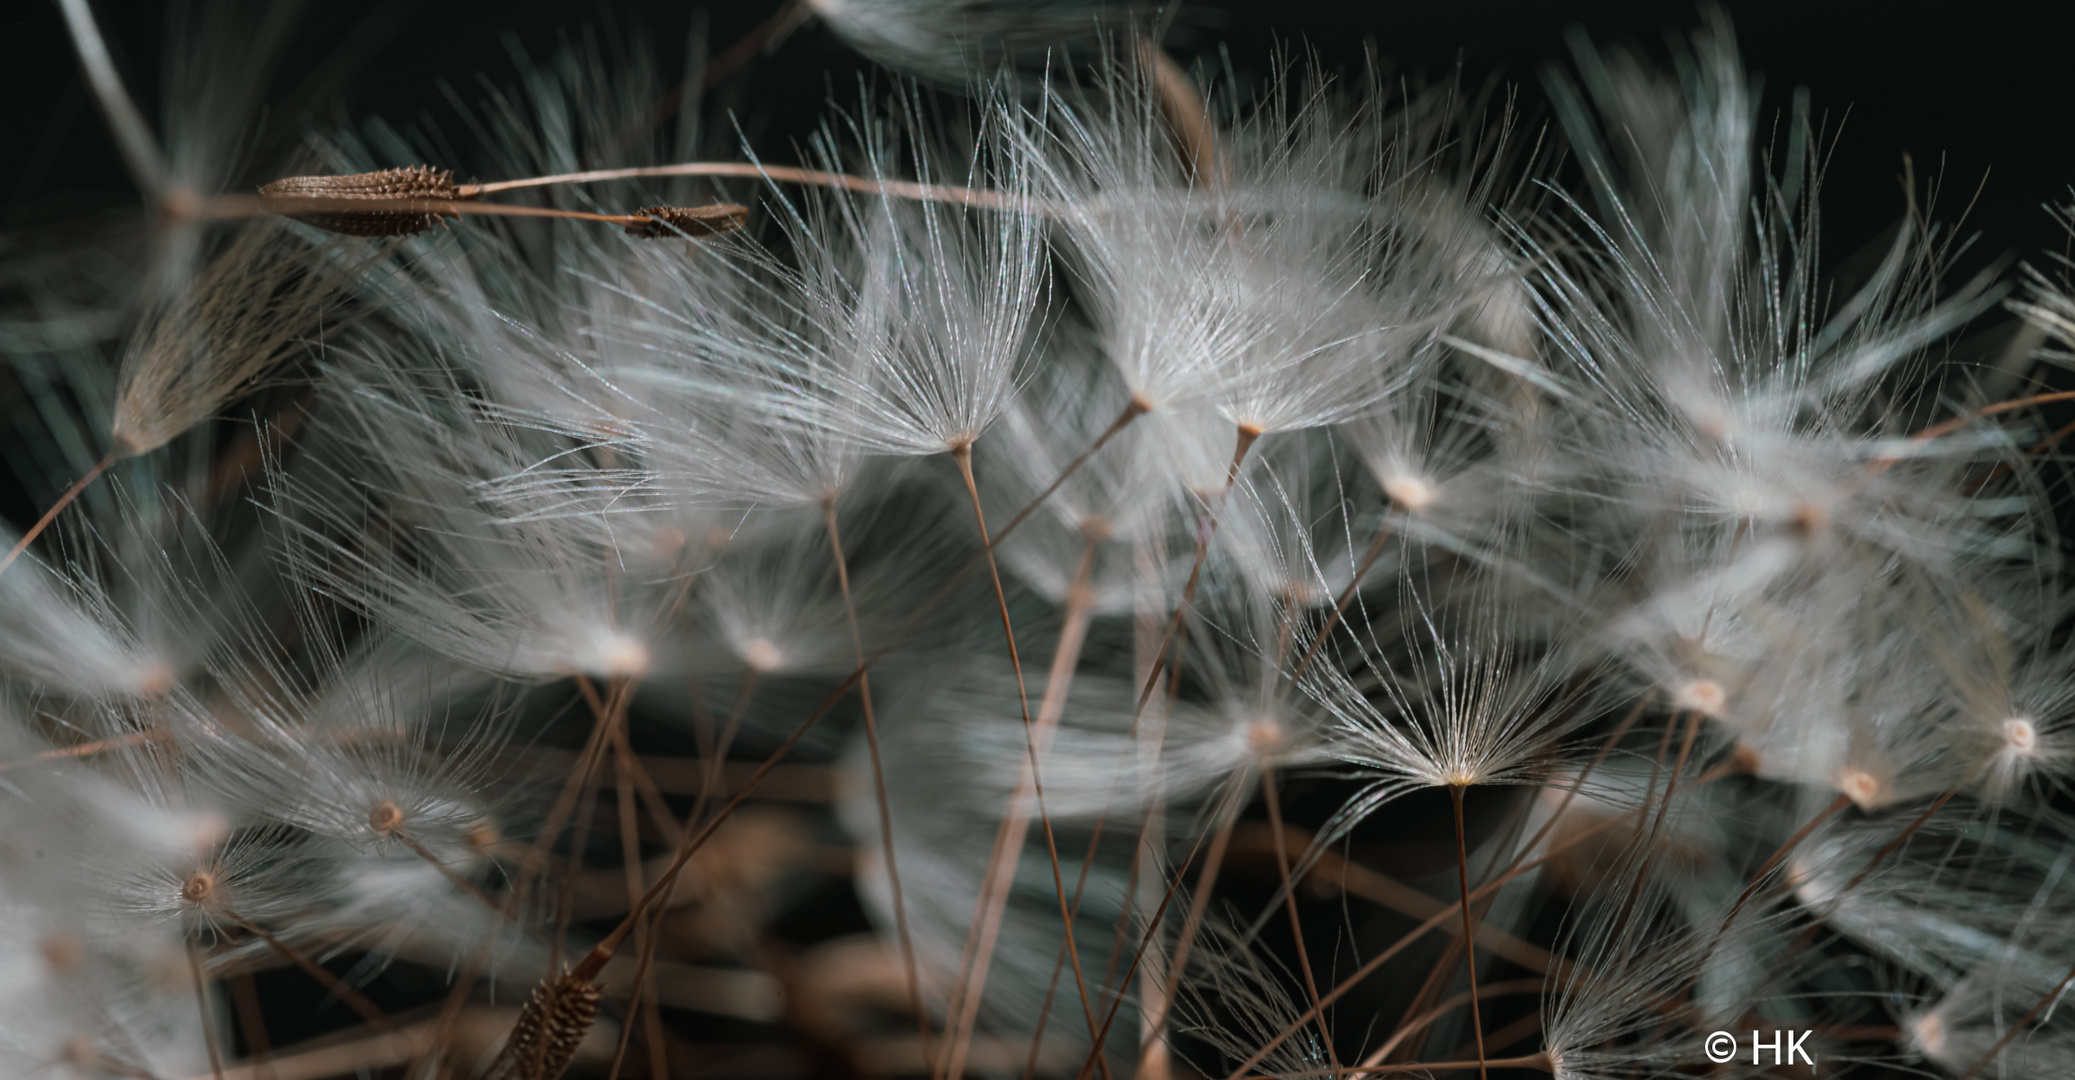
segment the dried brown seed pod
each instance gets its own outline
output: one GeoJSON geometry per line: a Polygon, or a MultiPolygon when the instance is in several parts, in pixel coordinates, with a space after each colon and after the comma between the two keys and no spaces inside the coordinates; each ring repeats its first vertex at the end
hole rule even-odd
{"type": "MultiPolygon", "coordinates": [[[[453,201],[462,197],[449,172],[419,165],[351,175],[287,177],[264,185],[259,190],[262,199],[385,200],[415,199],[453,201]]],[[[417,235],[436,227],[445,214],[434,211],[385,209],[360,210],[341,208],[293,212],[285,216],[316,228],[347,235],[377,237],[417,235]]]]}
{"type": "Polygon", "coordinates": [[[594,1022],[601,1000],[601,989],[582,974],[571,972],[539,984],[518,1017],[507,1042],[480,1080],[559,1080],[594,1022]]]}
{"type": "Polygon", "coordinates": [[[746,222],[747,208],[739,204],[712,204],[696,207],[656,206],[643,207],[634,217],[640,219],[625,226],[629,235],[646,239],[662,238],[674,236],[697,237],[719,235],[741,229],[746,222]]]}

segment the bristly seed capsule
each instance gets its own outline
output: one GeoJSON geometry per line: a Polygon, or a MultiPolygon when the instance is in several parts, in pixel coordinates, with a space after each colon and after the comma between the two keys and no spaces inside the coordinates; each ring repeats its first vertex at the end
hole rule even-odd
{"type": "Polygon", "coordinates": [[[594,1022],[601,999],[601,989],[581,975],[570,973],[539,984],[521,1012],[502,1051],[482,1075],[480,1080],[557,1080],[567,1068],[594,1022]]]}
{"type": "Polygon", "coordinates": [[[630,236],[646,239],[666,238],[679,235],[692,238],[720,235],[741,229],[746,224],[747,208],[739,204],[712,204],[698,207],[652,206],[642,208],[634,217],[647,219],[624,226],[630,236]]]}
{"type": "MultiPolygon", "coordinates": [[[[264,185],[258,190],[262,199],[387,200],[414,199],[453,201],[463,198],[449,172],[419,165],[350,175],[287,177],[264,185]]],[[[452,213],[415,210],[341,208],[295,212],[285,216],[313,227],[340,234],[369,237],[396,237],[417,235],[433,229],[452,213]]]]}

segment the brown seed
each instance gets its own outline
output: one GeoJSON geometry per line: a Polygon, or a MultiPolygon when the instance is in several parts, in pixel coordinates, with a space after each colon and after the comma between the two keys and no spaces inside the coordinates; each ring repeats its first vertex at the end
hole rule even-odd
{"type": "MultiPolygon", "coordinates": [[[[418,199],[452,201],[461,197],[449,171],[417,166],[350,175],[285,177],[260,187],[261,199],[316,199],[345,201],[418,199]]],[[[374,209],[358,210],[349,207],[291,212],[285,216],[316,228],[347,235],[377,237],[418,235],[439,225],[442,217],[455,215],[423,210],[374,209]]]]}
{"type": "Polygon", "coordinates": [[[681,236],[695,238],[723,234],[741,229],[746,222],[747,207],[737,204],[712,204],[696,207],[652,206],[642,208],[634,217],[647,219],[624,226],[630,236],[647,239],[681,236]]]}
{"type": "Polygon", "coordinates": [[[601,998],[601,989],[580,975],[570,973],[540,983],[521,1012],[504,1047],[480,1080],[559,1080],[595,1021],[601,998]]]}

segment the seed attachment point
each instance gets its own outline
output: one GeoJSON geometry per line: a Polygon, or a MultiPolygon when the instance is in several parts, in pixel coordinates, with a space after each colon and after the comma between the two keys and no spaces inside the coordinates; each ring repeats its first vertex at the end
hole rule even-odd
{"type": "Polygon", "coordinates": [[[181,899],[188,904],[200,905],[208,903],[217,895],[218,888],[215,876],[207,871],[197,871],[184,880],[180,890],[181,899]]]}
{"type": "Polygon", "coordinates": [[[380,835],[392,835],[400,830],[405,816],[404,811],[393,801],[385,800],[376,804],[371,808],[368,819],[370,828],[380,835]]]}

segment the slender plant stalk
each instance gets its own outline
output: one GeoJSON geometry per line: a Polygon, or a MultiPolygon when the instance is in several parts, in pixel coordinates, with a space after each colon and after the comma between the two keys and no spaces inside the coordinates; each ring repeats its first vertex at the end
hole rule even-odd
{"type": "Polygon", "coordinates": [[[243,929],[259,938],[271,949],[308,974],[360,1015],[371,1027],[387,1035],[399,1034],[399,1030],[388,1015],[352,987],[317,963],[306,954],[283,942],[257,924],[233,911],[226,911],[226,916],[243,929]]]}
{"type": "MultiPolygon", "coordinates": [[[[953,1052],[944,1068],[946,1076],[963,1076],[964,1048],[970,1043],[993,952],[1030,822],[1027,804],[1033,793],[1033,776],[1027,764],[1019,772],[1019,779],[984,875],[973,932],[969,935],[970,963],[954,991],[953,1052]]],[[[1032,737],[1036,753],[1044,753],[1063,711],[1094,606],[1087,585],[1102,537],[1090,534],[1067,592],[1063,621],[1032,737]]],[[[1083,1007],[1093,1028],[1093,1004],[1083,998],[1083,1007]]]]}
{"type": "Polygon", "coordinates": [[[1143,711],[1167,663],[1168,654],[1181,627],[1186,610],[1193,597],[1224,503],[1236,481],[1247,453],[1262,433],[1261,429],[1243,424],[1237,427],[1236,445],[1224,485],[1211,506],[1206,507],[1204,521],[1199,530],[1192,564],[1181,599],[1171,617],[1154,663],[1140,692],[1137,709],[1143,711]]]}
{"type": "Polygon", "coordinates": [[[1468,968],[1473,1031],[1477,1049],[1477,1061],[1480,1078],[1486,1076],[1487,1072],[1479,998],[1476,992],[1478,981],[1475,957],[1476,947],[1475,924],[1468,878],[1463,807],[1463,786],[1451,785],[1450,790],[1454,820],[1460,896],[1459,908],[1463,922],[1463,951],[1468,968]]]}
{"type": "MultiPolygon", "coordinates": [[[[616,1079],[635,1026],[631,1021],[637,997],[641,1009],[643,1033],[648,1052],[651,1077],[669,1077],[668,1056],[652,971],[648,969],[657,946],[660,927],[637,923],[635,944],[644,972],[637,978],[628,1008],[630,1022],[624,1024],[611,1073],[611,1080],[616,1079]]],[[[616,769],[616,798],[619,830],[622,838],[622,859],[630,910],[644,890],[638,818],[631,775],[631,754],[624,749],[624,737],[614,740],[613,752],[616,769]]]]}
{"type": "Polygon", "coordinates": [[[2025,1030],[2049,1004],[2057,1000],[2060,996],[2075,980],[2075,968],[2071,968],[2067,974],[1999,1038],[1997,1042],[1961,1075],[1957,1080],[1971,1080],[2025,1030]]]}
{"type": "Polygon", "coordinates": [[[967,491],[978,529],[1017,686],[1019,707],[1025,736],[1027,760],[1038,816],[1041,822],[1063,924],[1063,934],[1073,965],[1078,989],[1085,999],[1087,991],[1076,944],[1072,910],[1064,883],[1053,826],[1045,807],[1042,780],[1035,734],[1019,652],[1001,578],[977,489],[971,459],[971,442],[964,442],[952,447],[951,452],[967,491]]]}
{"type": "MultiPolygon", "coordinates": [[[[1225,1080],[1241,1080],[1252,1069],[1298,1032],[1312,1023],[1319,1012],[1353,989],[1410,945],[1445,922],[1458,918],[1462,902],[1457,901],[1440,910],[1388,947],[1371,957],[1334,987],[1322,995],[1320,1005],[1307,1010],[1260,1047],[1252,1056],[1226,1076],[1225,1080]]],[[[1565,851],[1639,816],[1640,811],[1629,811],[1618,815],[1611,815],[1554,845],[1541,857],[1519,862],[1470,892],[1473,899],[1495,892],[1509,881],[1550,861],[1565,851]]]]}
{"type": "Polygon", "coordinates": [[[882,848],[895,915],[898,946],[900,950],[911,1011],[915,1014],[925,1067],[934,1068],[935,1051],[928,1011],[923,1008],[918,969],[896,857],[896,846],[867,665],[838,525],[834,496],[823,499],[824,521],[859,673],[858,685],[879,820],[882,848]]]}
{"type": "MultiPolygon", "coordinates": [[[[1266,805],[1281,885],[1281,892],[1291,929],[1294,945],[1309,1001],[1315,1007],[1320,1004],[1320,993],[1309,956],[1295,894],[1292,867],[1280,810],[1279,795],[1272,766],[1263,766],[1261,779],[1263,799],[1266,805]]],[[[1324,1012],[1320,1008],[1318,1019],[1321,1039],[1331,1061],[1338,1067],[1339,1060],[1324,1012]]]]}
{"type": "MultiPolygon", "coordinates": [[[[1164,1027],[1180,987],[1195,938],[1199,932],[1239,815],[1245,804],[1243,793],[1252,791],[1251,777],[1229,785],[1218,807],[1209,848],[1172,955],[1166,965],[1167,972],[1161,988],[1161,998],[1148,1027],[1154,1037],[1164,1039],[1164,1027]]],[[[1176,881],[1182,880],[1178,871],[1176,881]]]]}
{"type": "Polygon", "coordinates": [[[210,996],[208,992],[197,948],[190,940],[184,945],[191,979],[192,989],[201,1020],[202,1034],[214,1080],[223,1080],[224,1071],[210,996]]]}
{"type": "Polygon", "coordinates": [[[106,471],[121,455],[119,450],[112,450],[67,489],[39,519],[31,528],[24,533],[0,561],[0,573],[4,573],[26,550],[29,546],[56,518],[69,505],[96,479],[106,471]]]}

